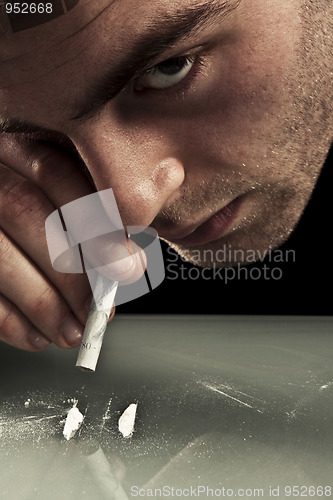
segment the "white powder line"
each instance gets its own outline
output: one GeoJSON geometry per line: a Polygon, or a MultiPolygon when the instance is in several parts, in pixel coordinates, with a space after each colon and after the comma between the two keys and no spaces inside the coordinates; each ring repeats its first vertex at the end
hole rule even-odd
{"type": "Polygon", "coordinates": [[[106,420],[107,420],[111,417],[109,416],[110,412],[110,409],[112,401],[112,398],[110,398],[109,402],[108,402],[106,410],[102,419],[103,419],[103,427],[104,425],[106,420]]]}
{"type": "Polygon", "coordinates": [[[232,390],[237,394],[240,394],[251,399],[256,401],[263,402],[263,401],[255,397],[237,390],[231,389],[232,390]]]}
{"type": "Polygon", "coordinates": [[[255,408],[247,403],[236,398],[220,390],[215,387],[205,383],[201,384],[203,385],[209,389],[222,395],[237,402],[242,405],[255,410],[256,411],[260,413],[264,413],[262,411],[255,408]]]}
{"type": "Polygon", "coordinates": [[[83,414],[79,411],[76,405],[78,403],[76,403],[69,411],[66,419],[63,431],[64,436],[67,441],[74,437],[76,433],[79,429],[80,428],[84,418],[83,414]]]}
{"type": "Polygon", "coordinates": [[[106,410],[102,418],[102,422],[101,429],[100,433],[102,433],[104,429],[106,422],[106,421],[110,419],[110,409],[112,401],[112,398],[110,398],[106,408],[106,410]]]}
{"type": "Polygon", "coordinates": [[[250,405],[228,394],[214,387],[207,384],[204,384],[206,387],[213,391],[225,396],[226,397],[231,399],[243,405],[252,409],[254,408],[250,405]]]}
{"type": "Polygon", "coordinates": [[[263,401],[258,398],[255,397],[251,395],[238,390],[233,388],[232,386],[228,385],[227,385],[222,384],[218,386],[221,387],[224,389],[229,390],[232,392],[233,392],[238,395],[239,394],[256,401],[263,402],[263,401]]]}
{"type": "Polygon", "coordinates": [[[23,421],[32,420],[32,419],[36,422],[37,422],[49,419],[58,418],[62,416],[63,415],[56,414],[56,415],[41,417],[35,416],[23,417],[23,421]]]}
{"type": "MultiPolygon", "coordinates": [[[[228,387],[230,390],[238,395],[239,394],[251,399],[255,402],[264,403],[265,403],[265,401],[256,397],[238,390],[231,388],[233,387],[228,387]]],[[[259,411],[260,413],[264,413],[258,410],[256,411],[259,411]]],[[[224,386],[221,387],[225,388],[224,386]]]]}
{"type": "Polygon", "coordinates": [[[119,431],[120,431],[123,436],[123,437],[127,438],[132,436],[134,429],[137,408],[138,404],[133,403],[128,406],[128,407],[123,413],[119,419],[118,424],[119,431]]]}

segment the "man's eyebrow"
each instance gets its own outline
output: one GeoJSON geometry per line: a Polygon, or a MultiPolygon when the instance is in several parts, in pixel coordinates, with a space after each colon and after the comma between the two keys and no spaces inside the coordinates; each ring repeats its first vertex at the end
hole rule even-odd
{"type": "Polygon", "coordinates": [[[75,154],[76,149],[69,137],[58,131],[46,128],[37,124],[16,119],[0,119],[0,134],[12,134],[21,135],[22,137],[29,136],[33,139],[40,141],[45,141],[54,145],[55,146],[60,146],[64,150],[75,154]]]}
{"type": "Polygon", "coordinates": [[[76,120],[88,119],[94,116],[110,101],[122,91],[129,82],[153,66],[158,57],[173,46],[177,42],[196,32],[212,23],[216,17],[226,16],[238,7],[242,0],[207,0],[196,5],[188,7],[172,14],[168,14],[148,25],[146,34],[136,41],[136,45],[123,61],[102,76],[100,80],[90,86],[82,104],[77,106],[77,110],[71,119],[76,120]]]}
{"type": "Polygon", "coordinates": [[[34,135],[52,133],[52,131],[40,126],[33,123],[21,121],[16,119],[0,119],[0,133],[26,134],[34,135]]]}
{"type": "Polygon", "coordinates": [[[75,146],[69,137],[57,131],[45,128],[36,124],[15,119],[0,119],[0,134],[15,134],[20,135],[23,137],[28,136],[39,141],[47,142],[54,147],[60,147],[65,152],[72,155],[72,157],[76,159],[76,161],[81,163],[85,172],[92,181],[92,179],[86,167],[85,167],[82,159],[75,146]]]}

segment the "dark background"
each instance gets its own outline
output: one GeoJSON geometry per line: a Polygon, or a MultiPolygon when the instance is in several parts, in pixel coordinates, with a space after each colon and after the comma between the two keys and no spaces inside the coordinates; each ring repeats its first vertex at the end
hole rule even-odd
{"type": "Polygon", "coordinates": [[[246,267],[249,276],[252,267],[261,268],[261,273],[256,270],[254,276],[261,275],[261,279],[235,279],[228,282],[206,270],[204,275],[206,279],[189,279],[189,276],[198,277],[200,268],[190,270],[195,267],[178,258],[179,264],[183,267],[182,276],[188,279],[179,278],[175,280],[176,263],[170,262],[177,259],[167,250],[167,246],[163,245],[165,257],[166,277],[163,283],[156,289],[145,296],[127,304],[117,307],[118,313],[193,314],[247,314],[290,315],[331,315],[333,310],[331,289],[333,284],[332,247],[332,205],[331,201],[333,154],[332,148],[311,199],[298,225],[289,240],[280,248],[284,253],[288,250],[294,250],[296,258],[287,263],[274,263],[267,260],[246,267]],[[280,267],[282,271],[282,279],[264,279],[263,266],[270,266],[265,275],[271,277],[272,268],[280,267]]]}

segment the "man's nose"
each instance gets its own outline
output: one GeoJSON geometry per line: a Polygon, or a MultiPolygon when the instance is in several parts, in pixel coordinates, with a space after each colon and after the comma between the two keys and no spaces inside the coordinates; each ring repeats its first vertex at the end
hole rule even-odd
{"type": "Polygon", "coordinates": [[[82,135],[75,145],[92,176],[96,187],[98,191],[109,188],[113,189],[122,220],[124,225],[149,226],[157,215],[175,200],[180,194],[180,189],[185,177],[183,163],[172,154],[172,148],[161,136],[155,137],[146,133],[143,129],[130,134],[123,130],[114,130],[96,126],[94,130],[82,135]]]}

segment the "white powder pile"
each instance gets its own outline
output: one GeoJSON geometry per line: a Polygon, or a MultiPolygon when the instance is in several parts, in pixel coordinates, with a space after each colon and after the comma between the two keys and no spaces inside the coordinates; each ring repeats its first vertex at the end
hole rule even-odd
{"type": "Polygon", "coordinates": [[[69,410],[67,416],[64,427],[63,432],[64,437],[68,440],[69,440],[74,437],[76,433],[80,427],[83,421],[84,417],[82,414],[75,405],[74,407],[69,410]]]}
{"type": "Polygon", "coordinates": [[[320,387],[319,390],[321,392],[325,390],[333,387],[333,382],[329,382],[325,384],[320,387]]]}
{"type": "Polygon", "coordinates": [[[123,437],[127,438],[131,436],[133,434],[136,415],[137,408],[137,404],[132,403],[128,407],[123,413],[119,419],[118,424],[119,431],[120,431],[123,436],[123,437]]]}

